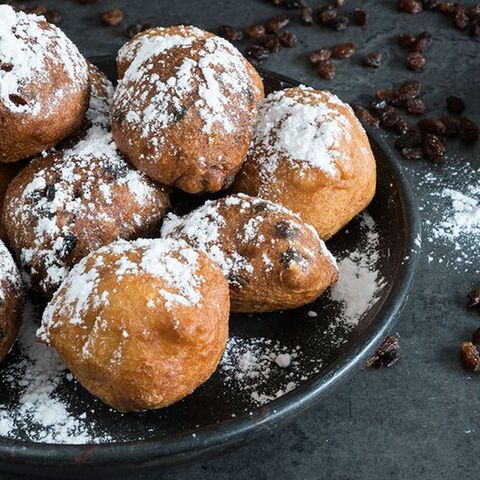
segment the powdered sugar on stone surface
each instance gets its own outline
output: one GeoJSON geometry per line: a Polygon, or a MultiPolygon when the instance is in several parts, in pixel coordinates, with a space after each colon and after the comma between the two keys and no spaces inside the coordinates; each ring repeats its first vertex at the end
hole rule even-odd
{"type": "Polygon", "coordinates": [[[75,46],[64,34],[61,30],[51,24],[47,29],[41,23],[45,18],[14,11],[12,7],[5,5],[0,5],[0,64],[5,68],[0,68],[0,102],[9,110],[16,113],[26,113],[36,115],[40,113],[40,106],[30,94],[26,103],[17,100],[24,97],[25,87],[34,83],[50,83],[47,66],[63,70],[70,81],[58,86],[56,94],[51,97],[50,108],[55,109],[76,88],[84,88],[87,84],[88,79],[86,62],[75,46]]]}

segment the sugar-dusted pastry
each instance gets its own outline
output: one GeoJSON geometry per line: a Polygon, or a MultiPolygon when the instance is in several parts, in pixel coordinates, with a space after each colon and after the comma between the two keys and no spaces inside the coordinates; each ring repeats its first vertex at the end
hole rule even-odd
{"type": "Polygon", "coordinates": [[[87,63],[76,47],[64,34],[61,30],[46,21],[43,17],[17,12],[10,6],[0,4],[0,162],[12,162],[33,156],[49,148],[76,131],[83,121],[88,105],[90,92],[87,63]]]}
{"type": "Polygon", "coordinates": [[[303,220],[315,227],[321,238],[327,239],[333,235],[368,205],[375,194],[376,182],[376,163],[365,132],[349,106],[327,91],[319,91],[304,87],[297,87],[271,93],[261,105],[254,140],[245,163],[235,180],[233,190],[264,198],[283,205],[301,216],[303,220]]]}
{"type": "Polygon", "coordinates": [[[209,257],[220,265],[230,285],[232,312],[259,312],[295,308],[313,301],[329,286],[336,281],[338,274],[336,263],[315,230],[286,208],[261,199],[239,194],[209,202],[183,217],[168,214],[161,231],[163,237],[181,239],[206,252],[209,257]]]}
{"type": "Polygon", "coordinates": [[[132,242],[118,241],[89,254],[72,269],[46,309],[38,335],[40,339],[55,348],[67,366],[85,389],[119,411],[135,411],[165,407],[188,395],[211,376],[219,363],[227,342],[229,314],[229,294],[228,285],[219,267],[203,253],[181,242],[170,240],[141,240],[132,242]]]}
{"type": "Polygon", "coordinates": [[[153,182],[140,172],[133,169],[118,153],[109,130],[112,87],[106,79],[100,76],[102,80],[93,88],[87,119],[90,126],[86,132],[80,132],[80,140],[70,148],[35,159],[22,170],[8,187],[3,206],[3,222],[10,242],[28,285],[48,297],[55,291],[71,267],[91,251],[120,238],[129,239],[149,236],[159,228],[164,214],[169,205],[169,196],[165,188],[153,182]]]}
{"type": "Polygon", "coordinates": [[[113,135],[120,150],[130,162],[153,179],[165,185],[178,187],[189,193],[214,192],[229,186],[244,159],[252,139],[254,124],[257,114],[257,102],[263,98],[263,85],[258,73],[230,43],[219,37],[194,27],[177,26],[151,29],[136,36],[120,49],[117,60],[120,80],[116,91],[113,112],[113,135]]]}
{"type": "Polygon", "coordinates": [[[21,323],[25,300],[23,287],[19,271],[10,253],[7,249],[2,241],[0,241],[0,362],[3,360],[11,348],[17,336],[21,323]]]}

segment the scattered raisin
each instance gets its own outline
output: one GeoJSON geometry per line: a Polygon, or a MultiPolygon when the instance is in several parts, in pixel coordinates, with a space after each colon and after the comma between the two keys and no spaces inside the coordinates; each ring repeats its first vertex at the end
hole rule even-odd
{"type": "Polygon", "coordinates": [[[417,98],[421,92],[421,83],[416,80],[407,80],[402,83],[398,91],[401,98],[405,100],[417,98]]]}
{"type": "Polygon", "coordinates": [[[453,14],[455,10],[455,6],[453,2],[440,2],[438,6],[439,11],[444,14],[451,15],[453,14]]]}
{"type": "Polygon", "coordinates": [[[467,143],[473,143],[478,139],[479,135],[479,127],[470,119],[464,116],[459,118],[458,123],[459,135],[461,140],[467,143]]]}
{"type": "Polygon", "coordinates": [[[297,232],[295,228],[287,221],[279,221],[279,222],[275,224],[275,237],[283,239],[294,238],[297,236],[297,232]]]}
{"type": "Polygon", "coordinates": [[[248,280],[243,276],[239,274],[231,273],[227,276],[228,281],[230,285],[231,286],[239,288],[243,288],[247,286],[248,282],[248,280]]]}
{"type": "Polygon", "coordinates": [[[480,305],[480,288],[476,289],[471,290],[467,296],[468,300],[468,307],[471,308],[475,307],[480,305]]]}
{"type": "Polygon", "coordinates": [[[345,42],[347,43],[343,43],[339,44],[332,48],[332,57],[336,59],[343,59],[351,57],[355,52],[356,48],[355,44],[351,42],[345,42]]]}
{"type": "Polygon", "coordinates": [[[460,10],[454,14],[454,24],[456,28],[460,30],[464,30],[468,27],[469,23],[469,19],[467,15],[464,11],[460,10]]]}
{"type": "Polygon", "coordinates": [[[281,44],[279,36],[274,34],[267,34],[257,39],[257,44],[267,49],[271,53],[277,53],[279,52],[281,48],[281,44]]]}
{"type": "Polygon", "coordinates": [[[392,106],[388,105],[387,107],[379,111],[379,118],[381,123],[383,127],[388,128],[392,128],[398,123],[400,119],[400,115],[397,109],[392,106]]]}
{"type": "Polygon", "coordinates": [[[263,25],[259,24],[253,24],[255,25],[250,25],[245,28],[247,35],[251,38],[258,39],[256,38],[262,37],[265,33],[265,28],[263,25]]]}
{"type": "Polygon", "coordinates": [[[339,17],[337,17],[333,24],[333,28],[337,31],[343,31],[347,29],[349,25],[349,21],[347,17],[343,16],[339,17]]]}
{"type": "Polygon", "coordinates": [[[477,348],[473,343],[469,341],[470,342],[463,342],[461,349],[461,357],[464,367],[472,372],[476,372],[480,370],[480,354],[477,348]]]}
{"type": "Polygon", "coordinates": [[[459,133],[459,123],[457,118],[455,117],[450,116],[446,115],[447,116],[444,116],[440,119],[445,126],[446,129],[445,134],[446,137],[454,137],[458,135],[459,133]]]}
{"type": "Polygon", "coordinates": [[[448,96],[446,99],[446,103],[448,111],[452,113],[463,113],[466,107],[464,102],[461,97],[455,96],[448,96]]]}
{"type": "Polygon", "coordinates": [[[427,118],[419,121],[417,125],[421,131],[439,136],[445,135],[446,131],[446,127],[440,119],[434,118],[427,118]]]}
{"type": "Polygon", "coordinates": [[[422,5],[425,10],[434,9],[438,7],[440,2],[439,0],[422,0],[422,5]]]}
{"type": "Polygon", "coordinates": [[[409,114],[416,115],[422,115],[425,111],[426,107],[422,100],[421,100],[417,98],[409,98],[406,102],[406,109],[409,114]]]}
{"type": "Polygon", "coordinates": [[[424,67],[425,63],[425,57],[419,52],[411,52],[407,57],[407,66],[410,70],[415,71],[421,70],[424,67]]]}
{"type": "Polygon", "coordinates": [[[406,147],[401,149],[401,153],[403,157],[409,160],[421,160],[423,157],[423,149],[419,147],[406,147]]]}
{"type": "Polygon", "coordinates": [[[112,26],[117,26],[122,22],[124,18],[124,14],[122,10],[117,8],[115,8],[104,12],[100,14],[100,17],[102,21],[105,25],[112,26]]]}
{"type": "Polygon", "coordinates": [[[218,35],[224,38],[229,41],[241,41],[243,38],[243,34],[241,30],[233,27],[229,25],[221,25],[217,30],[218,35]]]}
{"type": "Polygon", "coordinates": [[[275,33],[277,32],[288,25],[290,21],[289,18],[284,15],[279,15],[277,16],[272,18],[268,20],[265,26],[267,32],[270,33],[275,33]]]}
{"type": "Polygon", "coordinates": [[[382,89],[380,89],[376,91],[376,97],[380,100],[382,100],[389,104],[396,106],[401,105],[402,101],[400,96],[398,92],[394,90],[382,89]]]}
{"type": "Polygon", "coordinates": [[[139,33],[140,33],[151,28],[155,28],[155,25],[148,23],[144,23],[146,24],[134,24],[130,25],[126,28],[125,33],[127,37],[132,38],[139,33]]]}
{"type": "Polygon", "coordinates": [[[77,244],[77,237],[70,233],[68,233],[64,236],[63,241],[63,252],[62,252],[64,256],[68,256],[72,253],[75,248],[77,244]]]}
{"type": "Polygon", "coordinates": [[[297,43],[298,41],[296,36],[293,32],[287,31],[283,31],[278,34],[278,37],[283,47],[291,48],[294,47],[297,43]]]}
{"type": "Polygon", "coordinates": [[[398,38],[398,42],[401,47],[408,48],[412,47],[416,44],[417,40],[417,38],[414,34],[408,32],[401,34],[398,38]]]}
{"type": "Polygon", "coordinates": [[[480,19],[476,19],[472,21],[470,27],[470,36],[471,36],[475,39],[480,39],[480,19]]]}
{"type": "Polygon", "coordinates": [[[323,25],[333,25],[337,18],[337,12],[331,8],[327,8],[319,13],[319,23],[323,25]]]}
{"type": "Polygon", "coordinates": [[[368,368],[387,368],[392,366],[399,361],[400,357],[399,352],[400,348],[398,340],[396,337],[390,335],[386,337],[381,345],[364,365],[368,368]]]}
{"type": "Polygon", "coordinates": [[[61,22],[62,18],[62,14],[57,10],[48,10],[44,15],[47,21],[50,23],[57,25],[61,22]]]}
{"type": "Polygon", "coordinates": [[[368,13],[365,9],[355,8],[353,12],[353,16],[354,20],[357,25],[363,26],[367,25],[368,21],[368,13]]]}
{"type": "Polygon", "coordinates": [[[310,26],[313,25],[313,12],[312,8],[308,6],[304,6],[301,10],[301,23],[306,26],[310,26]]]}
{"type": "Polygon", "coordinates": [[[398,1],[399,9],[402,11],[411,14],[415,14],[421,12],[423,9],[422,4],[420,1],[416,0],[400,0],[398,1]]]}
{"type": "Polygon", "coordinates": [[[335,78],[336,74],[336,68],[334,64],[330,61],[329,60],[325,61],[322,61],[317,64],[317,71],[320,77],[326,80],[331,80],[335,78]]]}
{"type": "Polygon", "coordinates": [[[444,141],[439,136],[429,133],[425,133],[423,143],[423,147],[425,158],[434,163],[442,163],[444,160],[446,150],[444,141]]]}
{"type": "Polygon", "coordinates": [[[397,134],[401,135],[406,133],[410,130],[410,126],[408,124],[404,119],[400,118],[399,120],[394,127],[395,130],[397,134]]]}
{"type": "Polygon", "coordinates": [[[54,184],[49,184],[46,189],[46,197],[49,202],[50,200],[50,202],[54,200],[56,193],[56,188],[54,184]]]}
{"type": "Polygon", "coordinates": [[[471,20],[474,20],[480,18],[480,3],[475,4],[477,5],[468,8],[466,12],[468,16],[471,20]]]}
{"type": "Polygon", "coordinates": [[[331,58],[332,54],[332,53],[331,49],[327,48],[322,48],[318,50],[316,50],[311,53],[309,58],[311,63],[316,64],[320,62],[329,60],[331,58]]]}
{"type": "Polygon", "coordinates": [[[416,148],[421,146],[423,141],[423,136],[422,132],[415,128],[412,128],[407,132],[401,135],[396,139],[395,143],[395,147],[400,150],[404,148],[416,148]]]}
{"type": "Polygon", "coordinates": [[[374,116],[363,106],[355,103],[352,107],[355,113],[362,123],[367,126],[376,130],[379,126],[379,119],[374,116]]]}
{"type": "Polygon", "coordinates": [[[432,43],[432,36],[428,31],[427,33],[426,31],[419,34],[415,43],[413,46],[413,51],[416,52],[420,52],[422,53],[429,49],[432,43]]]}
{"type": "Polygon", "coordinates": [[[368,54],[363,58],[363,65],[370,68],[378,68],[382,65],[383,56],[381,52],[372,52],[368,54]]]}
{"type": "Polygon", "coordinates": [[[270,51],[262,45],[251,45],[245,52],[245,56],[252,64],[257,65],[262,63],[268,59],[270,55],[270,51]]]}

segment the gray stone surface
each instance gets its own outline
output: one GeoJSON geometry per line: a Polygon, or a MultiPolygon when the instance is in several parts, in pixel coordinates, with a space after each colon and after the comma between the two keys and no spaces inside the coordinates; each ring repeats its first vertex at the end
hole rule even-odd
{"type": "MultiPolygon", "coordinates": [[[[480,315],[465,308],[465,295],[480,279],[478,273],[464,271],[451,260],[457,255],[448,243],[424,241],[424,253],[408,303],[397,325],[402,348],[402,361],[392,369],[381,371],[361,371],[313,409],[290,424],[245,446],[203,462],[181,468],[176,472],[139,475],[130,478],[146,479],[181,480],[186,478],[256,480],[312,479],[367,480],[382,478],[435,480],[439,479],[478,478],[477,464],[480,405],[480,382],[462,369],[459,360],[459,344],[479,325],[480,315]],[[446,262],[428,261],[427,255],[446,257],[446,262]]],[[[347,11],[362,4],[370,13],[371,21],[366,28],[352,27],[345,32],[333,32],[316,26],[305,29],[296,20],[292,28],[299,36],[300,44],[297,48],[285,51],[265,63],[266,67],[316,87],[329,88],[349,102],[371,92],[378,87],[389,86],[408,78],[417,78],[424,83],[426,101],[431,112],[443,112],[444,97],[451,93],[462,93],[469,101],[469,115],[480,122],[480,102],[477,91],[480,74],[480,43],[451,27],[449,19],[437,13],[427,12],[417,15],[399,14],[394,0],[347,1],[347,11]],[[321,81],[307,62],[307,53],[313,49],[353,39],[359,45],[358,53],[351,59],[339,62],[337,80],[330,82],[321,81]],[[411,73],[404,66],[405,53],[396,45],[395,36],[404,31],[419,32],[426,29],[432,32],[434,40],[424,73],[411,73]],[[384,66],[374,72],[361,67],[362,54],[377,50],[382,50],[387,57],[384,66]]],[[[103,27],[97,13],[109,7],[122,7],[126,13],[126,24],[134,22],[156,22],[163,25],[185,22],[212,29],[224,22],[240,26],[264,20],[281,11],[265,1],[256,0],[144,0],[101,0],[97,5],[84,6],[73,0],[44,0],[46,6],[59,9],[65,14],[62,27],[86,56],[113,54],[125,40],[122,27],[103,27]]],[[[427,237],[431,229],[425,221],[436,221],[442,209],[432,209],[430,205],[442,205],[445,200],[432,198],[432,193],[455,181],[461,189],[465,176],[455,179],[454,172],[469,161],[479,169],[479,146],[465,147],[453,143],[447,166],[439,167],[420,162],[414,164],[400,159],[417,192],[427,237]],[[437,181],[425,183],[425,175],[435,171],[437,181]]]]}

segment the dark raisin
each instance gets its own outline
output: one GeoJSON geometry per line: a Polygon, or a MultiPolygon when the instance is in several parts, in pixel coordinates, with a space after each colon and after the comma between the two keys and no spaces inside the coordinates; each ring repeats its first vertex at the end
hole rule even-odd
{"type": "Polygon", "coordinates": [[[238,274],[232,273],[230,273],[227,278],[231,286],[239,288],[243,288],[247,286],[248,282],[248,280],[243,276],[238,274]]]}
{"type": "Polygon", "coordinates": [[[345,1],[347,0],[335,0],[334,3],[335,8],[343,8],[345,4],[345,1]]]}
{"type": "Polygon", "coordinates": [[[291,263],[300,263],[304,260],[303,259],[302,255],[296,250],[292,248],[290,248],[283,252],[280,257],[280,261],[283,266],[287,268],[291,263]]]}
{"type": "Polygon", "coordinates": [[[313,25],[313,12],[312,8],[308,6],[304,6],[301,10],[301,23],[306,26],[310,26],[313,25]]]}
{"type": "Polygon", "coordinates": [[[224,38],[229,41],[241,41],[243,38],[243,32],[239,29],[234,28],[233,26],[227,25],[221,25],[218,29],[217,31],[218,35],[224,38]]]}
{"type": "Polygon", "coordinates": [[[50,23],[57,25],[61,23],[62,19],[62,14],[57,10],[48,10],[44,15],[47,21],[50,23]]]}
{"type": "Polygon", "coordinates": [[[414,34],[406,32],[400,35],[399,34],[398,41],[399,45],[404,48],[408,48],[412,47],[416,44],[417,40],[416,36],[414,34]]]}
{"type": "Polygon", "coordinates": [[[469,292],[467,296],[468,300],[468,307],[471,308],[476,307],[480,305],[480,288],[476,289],[474,289],[469,292]]]}
{"type": "Polygon", "coordinates": [[[411,98],[406,100],[406,109],[409,114],[416,115],[422,115],[425,111],[426,107],[423,101],[417,98],[411,98]]]}
{"type": "Polygon", "coordinates": [[[116,8],[113,9],[104,12],[100,14],[100,17],[102,21],[105,25],[112,26],[116,26],[123,22],[124,16],[123,10],[116,8]]]}
{"type": "Polygon", "coordinates": [[[398,122],[400,120],[400,116],[398,110],[392,106],[388,105],[387,107],[379,111],[379,117],[381,125],[386,128],[391,128],[395,126],[398,122]]]}
{"type": "Polygon", "coordinates": [[[296,36],[293,32],[287,31],[283,31],[278,34],[278,37],[283,47],[291,48],[294,47],[297,43],[298,41],[296,36]]]}
{"type": "Polygon", "coordinates": [[[471,38],[472,37],[475,39],[480,39],[480,19],[476,19],[471,22],[469,34],[470,33],[471,38]]]}
{"type": "Polygon", "coordinates": [[[461,116],[458,121],[459,135],[461,140],[467,143],[473,143],[478,139],[479,135],[479,127],[470,119],[464,116],[461,116]]]}
{"type": "Polygon", "coordinates": [[[428,32],[423,32],[417,36],[417,40],[413,46],[413,51],[416,52],[420,52],[422,53],[429,49],[432,43],[432,35],[428,32]]]}
{"type": "Polygon", "coordinates": [[[278,238],[286,239],[290,238],[294,238],[297,236],[297,232],[295,228],[287,221],[280,221],[275,224],[275,236],[278,238]]]}
{"type": "Polygon", "coordinates": [[[404,12],[411,14],[415,14],[421,12],[423,9],[422,4],[420,1],[416,0],[399,0],[398,3],[399,9],[404,12]]]}
{"type": "Polygon", "coordinates": [[[410,80],[403,82],[398,90],[398,92],[402,99],[404,100],[417,98],[421,92],[421,83],[415,80],[410,80]]]}
{"type": "Polygon", "coordinates": [[[478,372],[480,369],[480,354],[476,346],[471,342],[463,342],[461,349],[461,357],[464,367],[472,372],[478,372]]]}
{"type": "Polygon", "coordinates": [[[469,23],[469,19],[467,14],[463,11],[459,10],[461,11],[457,11],[454,15],[454,24],[456,28],[460,30],[464,30],[468,27],[469,23]]]}
{"type": "Polygon", "coordinates": [[[261,201],[259,201],[254,204],[254,210],[257,214],[258,213],[266,211],[270,211],[270,206],[267,202],[261,201]]]}
{"type": "Polygon", "coordinates": [[[75,248],[77,244],[77,240],[76,236],[70,233],[67,233],[63,238],[63,250],[62,252],[64,256],[68,256],[72,253],[75,248]]]}
{"type": "Polygon", "coordinates": [[[442,138],[436,135],[428,133],[424,133],[423,147],[425,158],[434,163],[443,163],[446,151],[445,144],[442,138]]]}
{"type": "Polygon", "coordinates": [[[420,160],[423,158],[424,152],[423,154],[423,149],[420,147],[411,148],[409,147],[403,147],[405,148],[401,149],[401,153],[403,157],[409,160],[420,160]]]}
{"type": "Polygon", "coordinates": [[[477,4],[473,6],[468,8],[466,11],[467,14],[470,19],[473,20],[480,18],[480,3],[477,3],[477,4]]]}
{"type": "Polygon", "coordinates": [[[13,68],[13,64],[9,63],[2,63],[0,60],[0,70],[7,72],[10,72],[13,68]]]}
{"type": "Polygon", "coordinates": [[[380,89],[376,91],[376,97],[380,100],[382,100],[389,104],[396,106],[401,105],[402,101],[402,100],[398,92],[394,90],[382,89],[380,89]]]}
{"type": "Polygon", "coordinates": [[[410,129],[410,127],[406,121],[403,119],[401,117],[394,127],[395,132],[400,135],[407,133],[410,129]]]}
{"type": "Polygon", "coordinates": [[[388,104],[387,103],[385,100],[377,99],[376,99],[371,102],[370,103],[370,108],[373,110],[377,111],[382,110],[386,108],[388,104]]]}
{"type": "Polygon", "coordinates": [[[23,98],[16,94],[10,94],[9,96],[9,100],[14,104],[17,106],[23,106],[27,105],[28,102],[23,98]]]}
{"type": "Polygon", "coordinates": [[[371,128],[376,129],[379,127],[379,122],[378,118],[374,117],[366,108],[358,104],[354,104],[352,107],[356,115],[360,120],[363,124],[371,128]]]}
{"type": "Polygon", "coordinates": [[[141,24],[130,24],[125,30],[125,35],[130,38],[132,38],[143,31],[142,30],[143,25],[141,24]]]}
{"type": "Polygon", "coordinates": [[[333,23],[333,28],[337,31],[343,31],[347,29],[349,25],[349,21],[347,17],[343,16],[339,16],[341,17],[337,17],[333,23]]]}
{"type": "Polygon", "coordinates": [[[265,28],[263,25],[259,24],[253,24],[255,25],[250,25],[245,28],[245,30],[248,36],[255,39],[262,37],[265,33],[265,28]]]}
{"type": "Polygon", "coordinates": [[[351,42],[345,42],[347,43],[342,43],[337,45],[332,48],[332,54],[333,58],[338,59],[343,59],[351,57],[355,52],[356,48],[355,44],[351,42]]]}
{"type": "Polygon", "coordinates": [[[465,104],[462,98],[461,98],[457,96],[448,96],[446,99],[446,103],[448,111],[452,113],[463,113],[465,109],[465,104]]]}
{"type": "Polygon", "coordinates": [[[277,16],[272,18],[267,21],[265,27],[267,32],[270,33],[275,33],[285,27],[289,24],[290,20],[289,18],[283,15],[279,15],[277,16]]]}
{"type": "Polygon", "coordinates": [[[427,118],[419,121],[417,125],[421,131],[439,136],[445,135],[446,131],[446,127],[440,119],[434,118],[427,118]]]}
{"type": "Polygon", "coordinates": [[[472,343],[476,345],[480,344],[480,327],[475,330],[475,331],[472,335],[472,343]]]}
{"type": "Polygon", "coordinates": [[[252,63],[256,65],[262,63],[268,59],[271,52],[266,48],[260,45],[252,45],[245,51],[245,55],[248,60],[252,63]]]}
{"type": "Polygon", "coordinates": [[[282,45],[281,44],[279,36],[275,34],[267,34],[257,39],[257,44],[267,49],[271,53],[278,53],[280,50],[282,45]]]}
{"type": "Polygon", "coordinates": [[[320,62],[326,61],[330,59],[332,55],[332,53],[331,49],[327,48],[322,48],[320,49],[315,51],[311,53],[309,58],[311,63],[316,64],[320,62]]]}
{"type": "Polygon", "coordinates": [[[56,193],[56,188],[54,184],[49,184],[46,189],[46,197],[49,202],[50,200],[50,202],[54,200],[56,193]]]}
{"type": "Polygon", "coordinates": [[[365,9],[355,8],[353,12],[353,16],[354,20],[357,25],[363,26],[367,25],[368,21],[368,13],[365,9]]]}
{"type": "Polygon", "coordinates": [[[326,10],[320,11],[319,16],[319,23],[323,25],[333,25],[337,18],[337,12],[331,8],[327,8],[326,10]]]}
{"type": "Polygon", "coordinates": [[[424,66],[425,64],[425,57],[419,52],[411,52],[407,57],[407,66],[410,70],[415,71],[421,70],[424,66]]]}
{"type": "Polygon", "coordinates": [[[326,80],[331,80],[335,78],[336,74],[336,68],[334,64],[330,61],[328,59],[327,61],[323,61],[318,63],[316,69],[317,67],[317,72],[321,78],[325,79],[326,80]]]}
{"type": "Polygon", "coordinates": [[[439,11],[444,14],[451,15],[454,13],[455,9],[454,3],[452,2],[440,2],[438,6],[439,11]]]}
{"type": "Polygon", "coordinates": [[[416,148],[421,146],[423,141],[423,136],[422,132],[415,128],[412,128],[407,132],[401,135],[396,139],[395,143],[395,147],[400,150],[404,148],[416,148]]]}
{"type": "Polygon", "coordinates": [[[364,365],[368,368],[387,368],[392,366],[399,361],[400,357],[400,348],[399,343],[397,338],[393,336],[387,336],[384,340],[381,345],[364,365]]]}
{"type": "Polygon", "coordinates": [[[363,58],[363,65],[370,68],[377,68],[381,66],[383,58],[383,56],[381,52],[372,52],[368,54],[363,58]]]}
{"type": "Polygon", "coordinates": [[[439,6],[440,2],[439,0],[422,0],[422,5],[425,10],[428,10],[437,8],[439,6]]]}
{"type": "Polygon", "coordinates": [[[457,118],[455,117],[450,116],[446,115],[448,116],[443,116],[441,119],[442,123],[444,124],[446,129],[445,134],[445,136],[450,137],[454,137],[458,135],[459,133],[459,122],[457,118]]]}

